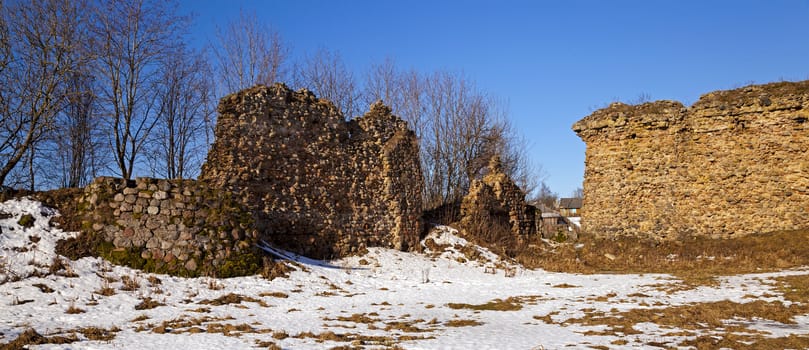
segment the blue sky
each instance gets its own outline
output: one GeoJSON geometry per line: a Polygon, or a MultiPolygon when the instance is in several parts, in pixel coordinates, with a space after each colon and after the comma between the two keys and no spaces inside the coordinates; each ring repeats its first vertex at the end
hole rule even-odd
{"type": "Polygon", "coordinates": [[[323,47],[339,52],[356,75],[361,75],[371,65],[391,56],[402,69],[412,68],[425,73],[440,70],[462,72],[475,80],[480,88],[507,102],[513,122],[531,143],[531,158],[545,170],[547,184],[562,196],[569,196],[583,181],[585,144],[571,131],[571,124],[615,100],[631,101],[643,94],[654,100],[665,99],[691,104],[702,94],[715,90],[780,80],[807,80],[809,74],[809,0],[749,1],[745,0],[723,1],[583,1],[338,1],[330,0],[239,1],[189,0],[182,4],[182,10],[196,15],[192,36],[198,37],[213,36],[217,24],[221,26],[238,15],[240,9],[254,13],[288,42],[294,56],[301,56],[323,47]]]}

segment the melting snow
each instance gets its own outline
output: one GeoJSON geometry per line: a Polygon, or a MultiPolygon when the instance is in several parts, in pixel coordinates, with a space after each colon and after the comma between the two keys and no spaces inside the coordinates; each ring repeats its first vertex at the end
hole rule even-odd
{"type": "MultiPolygon", "coordinates": [[[[91,340],[77,332],[80,341],[65,345],[47,344],[34,347],[44,349],[175,349],[236,349],[265,348],[271,343],[291,349],[319,349],[348,345],[381,348],[396,345],[408,349],[551,349],[567,347],[605,346],[614,349],[643,347],[648,341],[677,343],[685,338],[671,329],[648,323],[635,325],[638,335],[586,335],[587,331],[605,330],[603,326],[587,326],[563,321],[594,311],[627,311],[657,303],[668,306],[725,300],[744,302],[758,299],[782,300],[770,279],[780,276],[809,273],[806,269],[772,273],[726,277],[716,286],[667,293],[660,285],[676,285],[679,281],[668,275],[582,275],[522,269],[513,277],[506,277],[505,271],[515,266],[485,249],[471,245],[449,227],[438,227],[428,235],[443,251],[414,254],[372,247],[366,255],[327,262],[312,260],[265,245],[261,247],[289,260],[295,270],[288,278],[265,279],[255,276],[217,280],[209,278],[183,278],[149,274],[114,265],[95,257],[65,262],[75,275],[47,272],[55,257],[54,248],[56,241],[74,235],[50,226],[47,221],[57,213],[32,200],[24,199],[0,203],[0,212],[12,215],[0,221],[0,343],[10,342],[29,327],[46,336],[71,334],[82,327],[119,328],[113,340],[91,340]],[[476,310],[454,307],[450,304],[483,304],[498,299],[518,303],[522,308],[512,311],[476,310]],[[26,212],[35,218],[33,227],[25,229],[17,223],[26,212]],[[464,248],[477,250],[477,259],[464,259],[464,248]],[[215,301],[232,294],[242,296],[228,303],[215,301]],[[140,309],[144,300],[154,301],[156,307],[140,309]],[[67,313],[68,309],[84,311],[80,313],[67,313]]],[[[809,316],[797,318],[790,327],[767,321],[757,322],[749,327],[766,331],[778,336],[809,333],[809,316]]]]}

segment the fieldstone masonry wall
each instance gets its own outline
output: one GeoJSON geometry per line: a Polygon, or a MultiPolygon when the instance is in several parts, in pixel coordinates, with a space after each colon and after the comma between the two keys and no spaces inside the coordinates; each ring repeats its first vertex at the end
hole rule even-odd
{"type": "Polygon", "coordinates": [[[238,195],[255,216],[257,228],[264,238],[280,246],[311,257],[328,258],[360,251],[366,246],[381,246],[399,249],[416,248],[421,230],[421,197],[422,183],[417,140],[404,121],[391,114],[391,110],[380,103],[374,104],[366,115],[347,122],[331,102],[317,98],[308,90],[292,91],[282,84],[270,86],[257,86],[223,98],[219,107],[219,117],[215,133],[216,139],[209,153],[200,178],[215,187],[227,188],[238,195]]]}
{"type": "Polygon", "coordinates": [[[104,241],[109,242],[130,264],[135,260],[155,271],[162,271],[187,275],[223,275],[227,277],[256,269],[261,261],[253,254],[259,233],[253,227],[252,215],[229,192],[211,188],[200,182],[143,178],[130,181],[117,178],[100,177],[85,188],[84,196],[79,199],[79,205],[85,214],[83,228],[99,234],[104,241]],[[244,266],[245,262],[254,266],[244,266]]]}
{"type": "Polygon", "coordinates": [[[705,235],[719,237],[785,230],[809,228],[809,86],[809,81],[776,83],[708,93],[688,109],[678,102],[661,101],[633,106],[617,103],[597,111],[573,125],[573,130],[587,143],[582,222],[585,230],[598,236],[638,235],[672,240],[685,235],[705,235]]]}

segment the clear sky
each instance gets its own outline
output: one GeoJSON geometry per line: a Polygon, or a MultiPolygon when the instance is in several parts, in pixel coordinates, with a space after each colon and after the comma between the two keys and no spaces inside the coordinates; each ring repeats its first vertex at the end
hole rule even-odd
{"type": "Polygon", "coordinates": [[[440,70],[463,72],[477,82],[478,87],[508,102],[511,118],[520,131],[530,140],[532,160],[542,166],[547,176],[546,183],[563,197],[571,194],[583,181],[585,144],[570,130],[573,123],[615,100],[632,101],[644,94],[654,100],[664,99],[677,100],[689,105],[706,92],[780,80],[809,80],[809,0],[793,0],[585,1],[415,1],[303,0],[245,1],[186,0],[181,9],[196,14],[193,36],[213,35],[215,28],[238,16],[240,9],[250,12],[280,33],[290,46],[293,56],[301,56],[323,47],[339,52],[356,75],[361,75],[371,65],[391,56],[402,69],[412,68],[425,73],[440,70]]]}

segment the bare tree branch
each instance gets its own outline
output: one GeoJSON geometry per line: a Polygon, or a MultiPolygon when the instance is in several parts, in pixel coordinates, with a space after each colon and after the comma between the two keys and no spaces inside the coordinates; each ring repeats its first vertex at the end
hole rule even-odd
{"type": "Polygon", "coordinates": [[[107,127],[111,136],[110,143],[115,159],[117,170],[123,178],[131,178],[140,155],[151,132],[157,122],[156,111],[156,90],[161,83],[158,72],[167,57],[178,44],[177,39],[187,27],[188,19],[174,14],[175,4],[160,0],[122,0],[107,2],[101,5],[96,12],[97,21],[93,29],[97,40],[94,49],[99,55],[96,68],[100,75],[100,101],[104,107],[104,112],[108,119],[107,127]]]}

